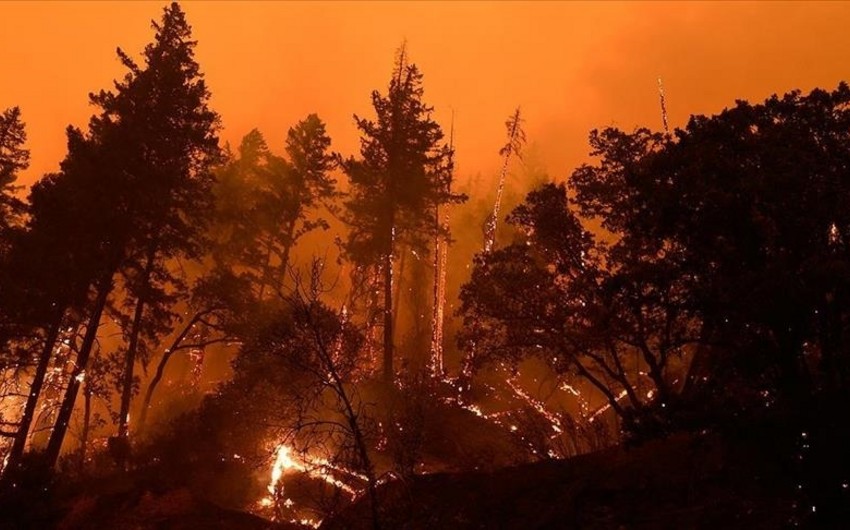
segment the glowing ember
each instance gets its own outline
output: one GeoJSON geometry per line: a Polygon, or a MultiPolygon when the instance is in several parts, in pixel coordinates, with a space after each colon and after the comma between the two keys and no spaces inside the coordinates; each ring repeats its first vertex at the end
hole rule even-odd
{"type": "Polygon", "coordinates": [[[277,495],[279,491],[279,485],[280,481],[283,476],[285,471],[292,469],[304,472],[305,468],[291,457],[291,449],[282,443],[277,449],[275,461],[272,467],[271,474],[271,480],[268,486],[268,491],[273,495],[277,495]]]}
{"type": "MultiPolygon", "coordinates": [[[[282,481],[285,475],[292,473],[303,473],[314,479],[321,480],[333,486],[350,494],[353,498],[357,496],[358,492],[355,488],[334,475],[340,475],[365,482],[368,477],[359,473],[334,464],[325,458],[312,456],[294,451],[291,447],[285,444],[279,444],[275,450],[275,457],[271,470],[269,483],[267,487],[268,494],[259,501],[259,507],[267,509],[281,506],[292,510],[295,504],[290,498],[284,496],[284,491],[282,481]]],[[[316,528],[321,524],[321,520],[306,518],[294,518],[290,522],[316,528]]]]}

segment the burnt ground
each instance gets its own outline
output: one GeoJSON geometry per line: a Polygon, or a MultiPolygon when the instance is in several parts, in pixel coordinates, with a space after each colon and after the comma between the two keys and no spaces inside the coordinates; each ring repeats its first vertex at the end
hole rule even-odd
{"type": "MultiPolygon", "coordinates": [[[[381,489],[381,529],[389,529],[701,529],[847,528],[845,518],[850,502],[847,493],[836,501],[840,511],[825,514],[822,506],[814,517],[810,480],[788,457],[788,446],[762,436],[729,440],[715,435],[678,435],[628,448],[616,448],[560,461],[545,461],[488,471],[437,473],[385,484],[381,489]]],[[[296,525],[273,523],[252,515],[219,506],[186,489],[154,490],[139,487],[139,482],[127,477],[110,483],[90,484],[46,508],[57,514],[50,524],[20,525],[0,524],[0,528],[118,529],[137,530],[295,530],[296,525]]],[[[373,529],[366,499],[362,499],[322,526],[324,530],[373,529]]]]}
{"type": "MultiPolygon", "coordinates": [[[[421,476],[405,484],[388,485],[383,492],[383,527],[410,529],[550,529],[571,528],[604,529],[773,529],[799,525],[809,526],[794,490],[793,470],[782,468],[770,450],[747,449],[748,444],[731,445],[709,437],[679,436],[628,449],[619,448],[560,461],[542,462],[488,472],[421,476]]],[[[324,525],[325,530],[370,528],[365,503],[361,502],[342,516],[324,525]]]]}

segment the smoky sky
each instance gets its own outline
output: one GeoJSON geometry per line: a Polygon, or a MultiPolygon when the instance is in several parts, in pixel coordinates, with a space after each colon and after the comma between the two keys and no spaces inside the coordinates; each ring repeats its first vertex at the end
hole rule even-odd
{"type": "MultiPolygon", "coordinates": [[[[186,2],[184,7],[198,42],[197,55],[212,94],[212,107],[222,115],[222,138],[233,145],[254,126],[262,130],[274,151],[280,152],[287,127],[314,111],[327,123],[335,151],[353,155],[359,143],[352,115],[370,116],[370,91],[386,88],[396,48],[405,40],[412,60],[424,72],[425,97],[447,132],[453,115],[459,181],[478,173],[494,180],[500,163],[497,152],[504,139],[504,119],[521,104],[534,160],[556,179],[564,179],[587,155],[587,132],[594,127],[661,127],[656,78],[663,77],[671,125],[682,126],[690,114],[715,113],[739,99],[757,100],[795,88],[832,87],[848,77],[850,44],[850,3],[585,3],[431,2],[400,3],[186,2]]],[[[159,18],[164,2],[2,3],[0,39],[0,107],[20,105],[27,127],[33,162],[19,183],[27,185],[57,167],[65,151],[64,128],[69,124],[84,126],[93,110],[88,104],[87,93],[109,87],[124,71],[114,51],[117,46],[135,55],[153,38],[149,20],[159,18]]]]}

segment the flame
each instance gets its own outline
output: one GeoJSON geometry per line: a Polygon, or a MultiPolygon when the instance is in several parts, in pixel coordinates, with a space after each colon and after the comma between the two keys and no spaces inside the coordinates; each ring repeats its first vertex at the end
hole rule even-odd
{"type": "MultiPolygon", "coordinates": [[[[311,478],[321,480],[355,497],[359,493],[356,489],[334,475],[339,474],[367,482],[367,477],[362,474],[335,464],[323,457],[313,456],[306,453],[298,454],[288,445],[281,443],[275,448],[275,457],[270,474],[270,480],[267,486],[268,495],[259,500],[260,507],[271,507],[280,502],[289,508],[293,505],[292,501],[283,495],[283,486],[282,481],[285,475],[294,472],[305,473],[311,478]]],[[[317,527],[320,522],[309,520],[310,524],[302,521],[292,521],[317,527]]]]}
{"type": "MultiPolygon", "coordinates": [[[[447,262],[448,241],[442,241],[439,235],[435,238],[435,292],[432,341],[431,354],[432,352],[431,367],[434,376],[439,377],[444,374],[443,351],[443,343],[444,311],[446,294],[447,262]]],[[[444,227],[449,227],[449,216],[447,212],[444,217],[444,227]]]]}
{"type": "Polygon", "coordinates": [[[279,493],[280,482],[285,472],[292,469],[300,471],[304,471],[304,467],[291,457],[291,448],[281,443],[276,450],[276,457],[271,472],[271,479],[267,488],[270,494],[275,495],[279,493]]]}
{"type": "MultiPolygon", "coordinates": [[[[320,480],[350,494],[353,500],[360,492],[346,482],[336,477],[340,475],[365,482],[369,479],[365,475],[335,464],[323,457],[302,453],[295,450],[287,444],[279,443],[274,450],[275,458],[271,468],[269,482],[267,486],[268,494],[259,500],[258,505],[262,508],[268,509],[281,506],[290,509],[295,505],[294,501],[284,495],[283,480],[286,475],[292,473],[303,473],[314,479],[320,480]]],[[[315,519],[299,517],[290,520],[291,523],[317,528],[322,524],[322,519],[315,519]]]]}
{"type": "MultiPolygon", "coordinates": [[[[611,403],[606,403],[599,408],[589,417],[589,421],[592,422],[600,415],[607,411],[607,410],[611,408],[611,403]]],[[[624,398],[627,394],[627,390],[622,390],[616,397],[616,401],[620,402],[619,401],[624,398]]]]}
{"type": "Polygon", "coordinates": [[[669,134],[668,115],[667,116],[666,99],[664,89],[661,77],[659,76],[657,80],[662,119],[663,126],[665,134],[669,134]]]}

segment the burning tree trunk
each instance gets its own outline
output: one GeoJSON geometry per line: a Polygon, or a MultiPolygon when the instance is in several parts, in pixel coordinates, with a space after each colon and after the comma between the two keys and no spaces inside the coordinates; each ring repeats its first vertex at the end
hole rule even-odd
{"type": "Polygon", "coordinates": [[[71,419],[76,399],[96,338],[102,313],[106,305],[107,298],[112,289],[112,272],[102,278],[98,285],[97,294],[86,328],[86,332],[58,414],[50,437],[45,455],[46,464],[50,467],[54,467],[60,454],[62,445],[71,419]]]}
{"type": "Polygon", "coordinates": [[[384,322],[383,345],[383,376],[384,380],[387,385],[392,385],[394,377],[393,357],[394,355],[393,332],[393,260],[395,229],[393,228],[389,244],[389,248],[385,256],[383,265],[384,285],[384,322]]]}
{"type": "Polygon", "coordinates": [[[520,108],[518,107],[513,114],[505,123],[508,134],[508,140],[504,147],[500,149],[499,154],[504,157],[503,163],[499,178],[496,197],[493,210],[491,214],[488,218],[485,225],[485,233],[484,252],[489,253],[494,245],[503,192],[510,161],[513,154],[521,159],[521,151],[526,139],[525,134],[521,125],[520,108]]]}
{"type": "Polygon", "coordinates": [[[668,116],[667,114],[666,101],[664,89],[661,77],[658,77],[657,81],[658,85],[659,97],[661,112],[662,121],[663,127],[665,134],[669,134],[668,116]]]}
{"type": "Polygon", "coordinates": [[[93,394],[91,385],[87,380],[84,389],[84,412],[83,425],[80,443],[79,467],[82,471],[85,465],[88,444],[89,440],[91,421],[91,403],[93,394]]]}
{"type": "MultiPolygon", "coordinates": [[[[503,164],[501,169],[494,208],[485,223],[484,253],[489,254],[494,246],[503,191],[511,156],[515,155],[521,159],[521,150],[526,141],[526,137],[521,125],[520,107],[518,107],[505,123],[508,139],[507,143],[500,149],[499,154],[504,157],[503,164]]],[[[467,355],[463,360],[459,380],[459,391],[463,394],[470,389],[474,366],[475,354],[476,354],[474,344],[467,355]]]]}
{"type": "Polygon", "coordinates": [[[400,252],[401,256],[399,260],[398,274],[394,277],[395,289],[393,315],[393,319],[394,329],[399,326],[398,321],[402,296],[402,287],[407,256],[410,251],[409,249],[402,249],[400,252]]]}
{"type": "MultiPolygon", "coordinates": [[[[448,233],[449,225],[449,215],[447,211],[442,225],[440,219],[440,205],[438,201],[435,205],[435,214],[434,218],[435,226],[434,271],[434,294],[432,322],[431,359],[430,365],[433,376],[439,377],[444,376],[443,339],[444,313],[446,290],[446,282],[447,274],[446,267],[448,239],[442,235],[443,232],[448,233]]],[[[451,195],[451,185],[454,175],[454,115],[453,113],[449,142],[449,149],[450,155],[448,168],[447,191],[451,195]]]]}
{"type": "MultiPolygon", "coordinates": [[[[439,233],[440,224],[439,217],[439,208],[437,208],[435,217],[438,227],[438,232],[435,238],[434,269],[434,295],[432,323],[431,358],[431,370],[434,376],[440,377],[444,374],[443,343],[444,309],[445,305],[447,270],[446,272],[447,252],[448,242],[439,233]]],[[[449,217],[446,212],[442,226],[448,227],[449,217]]]]}
{"type": "Polygon", "coordinates": [[[31,425],[33,421],[37,404],[44,384],[47,372],[60,331],[62,322],[62,314],[49,329],[41,352],[27,400],[13,444],[8,457],[6,469],[11,470],[16,469],[19,465],[25,449],[31,425]]]}

